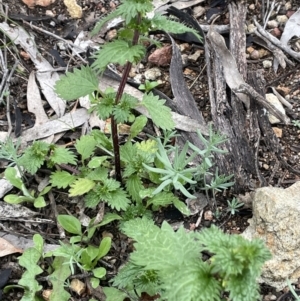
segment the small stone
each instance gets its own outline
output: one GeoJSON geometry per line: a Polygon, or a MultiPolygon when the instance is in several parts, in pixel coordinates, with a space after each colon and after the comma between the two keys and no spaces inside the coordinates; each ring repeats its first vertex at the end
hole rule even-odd
{"type": "Polygon", "coordinates": [[[276,19],[277,21],[278,22],[282,24],[284,24],[288,21],[288,17],[285,15],[277,15],[276,19]]]}
{"type": "Polygon", "coordinates": [[[188,65],[188,55],[187,54],[183,54],[181,57],[182,59],[182,63],[184,67],[188,65]]]}
{"type": "Polygon", "coordinates": [[[263,48],[262,48],[258,50],[259,54],[259,58],[262,58],[267,56],[270,55],[270,52],[267,50],[263,48]]]}
{"type": "Polygon", "coordinates": [[[255,25],[253,24],[249,24],[247,28],[249,34],[250,33],[255,33],[253,32],[257,29],[255,25]]]}
{"type": "Polygon", "coordinates": [[[254,11],[256,7],[255,8],[255,4],[250,4],[248,8],[250,8],[248,9],[254,11]]]}
{"type": "Polygon", "coordinates": [[[64,41],[60,41],[56,43],[58,44],[57,45],[60,50],[66,50],[65,42],[64,41]]]}
{"type": "Polygon", "coordinates": [[[276,89],[281,95],[286,96],[290,93],[290,88],[281,86],[278,86],[276,89]]]}
{"type": "Polygon", "coordinates": [[[168,45],[161,48],[156,49],[148,58],[148,60],[149,62],[159,66],[167,66],[170,64],[172,56],[172,46],[170,45],[168,45]]]}
{"type": "Polygon", "coordinates": [[[213,215],[212,211],[208,210],[209,211],[205,211],[204,216],[204,220],[209,221],[213,220],[213,215]]]}
{"type": "Polygon", "coordinates": [[[273,130],[276,136],[276,137],[281,138],[282,136],[282,129],[277,127],[273,127],[273,130]]]}
{"type": "Polygon", "coordinates": [[[157,79],[157,78],[161,76],[161,72],[159,68],[154,67],[154,68],[149,69],[146,71],[145,72],[145,78],[149,80],[153,80],[153,81],[157,79]]]}
{"type": "Polygon", "coordinates": [[[109,41],[113,40],[117,35],[117,30],[115,29],[111,29],[113,30],[108,31],[106,35],[106,40],[109,41]]]}
{"type": "Polygon", "coordinates": [[[295,12],[294,10],[288,10],[286,14],[286,15],[289,19],[295,12]]]}
{"type": "Polygon", "coordinates": [[[272,67],[272,61],[268,60],[264,60],[263,63],[263,68],[268,69],[272,67]]]}
{"type": "MultiPolygon", "coordinates": [[[[271,93],[268,93],[264,96],[266,96],[266,100],[271,104],[279,111],[284,114],[285,114],[285,110],[282,105],[281,103],[275,95],[271,93]]],[[[271,124],[275,124],[280,122],[280,120],[276,117],[271,114],[269,114],[269,120],[271,124]]]]}
{"type": "Polygon", "coordinates": [[[285,10],[289,10],[293,7],[292,6],[291,2],[286,2],[284,6],[285,10]]]}
{"type": "Polygon", "coordinates": [[[282,33],[280,29],[278,28],[273,28],[275,29],[271,30],[270,34],[271,34],[276,37],[279,38],[281,37],[282,33]]]}
{"type": "Polygon", "coordinates": [[[204,7],[200,6],[196,6],[195,8],[194,6],[193,13],[194,17],[197,17],[195,18],[202,16],[206,11],[206,9],[204,7]]]}
{"type": "Polygon", "coordinates": [[[276,20],[272,20],[267,23],[267,27],[271,29],[277,28],[279,24],[278,23],[276,20]]]}
{"type": "Polygon", "coordinates": [[[252,46],[248,46],[250,47],[247,47],[246,52],[250,54],[255,50],[252,46]]]}
{"type": "Polygon", "coordinates": [[[188,59],[193,62],[196,62],[203,53],[204,51],[200,49],[201,50],[197,50],[194,54],[188,56],[188,59]]]}
{"type": "Polygon", "coordinates": [[[51,10],[46,10],[45,13],[45,15],[52,17],[55,17],[55,13],[51,10]]]}
{"type": "Polygon", "coordinates": [[[180,44],[179,47],[179,48],[182,53],[190,49],[190,44],[186,43],[182,43],[184,44],[180,44]]]}
{"type": "Polygon", "coordinates": [[[85,291],[85,283],[84,283],[78,279],[72,279],[70,286],[70,289],[77,293],[78,295],[82,295],[85,291]]]}
{"type": "Polygon", "coordinates": [[[142,74],[138,74],[134,77],[134,81],[137,83],[141,83],[143,78],[143,75],[142,74]]]}
{"type": "Polygon", "coordinates": [[[260,58],[259,51],[257,50],[255,50],[250,54],[250,58],[253,60],[258,60],[260,58]]]}
{"type": "Polygon", "coordinates": [[[263,168],[266,170],[270,169],[269,168],[269,165],[267,164],[263,164],[263,168]]]}

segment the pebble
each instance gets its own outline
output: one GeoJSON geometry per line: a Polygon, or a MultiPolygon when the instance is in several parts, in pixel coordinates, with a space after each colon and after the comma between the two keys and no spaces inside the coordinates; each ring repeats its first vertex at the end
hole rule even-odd
{"type": "Polygon", "coordinates": [[[161,76],[161,72],[159,68],[153,67],[155,68],[151,68],[146,71],[145,72],[144,74],[146,79],[151,80],[155,80],[159,77],[161,76]]]}
{"type": "Polygon", "coordinates": [[[202,16],[206,11],[206,10],[204,7],[200,6],[196,6],[197,7],[194,7],[193,11],[194,17],[197,17],[195,18],[202,16]]]}
{"type": "Polygon", "coordinates": [[[141,83],[143,78],[143,75],[142,74],[138,74],[134,76],[134,79],[136,83],[141,83]]]}
{"type": "Polygon", "coordinates": [[[256,30],[256,26],[253,24],[249,24],[247,28],[248,32],[248,33],[252,33],[256,30]]]}
{"type": "Polygon", "coordinates": [[[260,55],[258,50],[255,50],[251,52],[250,57],[250,58],[254,60],[258,60],[260,57],[260,55]]]}
{"type": "Polygon", "coordinates": [[[250,4],[248,8],[250,8],[248,9],[254,11],[256,7],[255,8],[255,4],[251,4],[251,6],[250,4]]]}
{"type": "Polygon", "coordinates": [[[276,137],[281,138],[282,138],[282,129],[277,127],[274,127],[272,128],[274,132],[276,137]]]}
{"type": "Polygon", "coordinates": [[[197,50],[194,54],[188,56],[188,59],[193,62],[196,62],[203,53],[203,50],[199,49],[201,50],[197,50]]]}
{"type": "Polygon", "coordinates": [[[268,69],[272,67],[272,61],[268,60],[264,60],[263,63],[263,68],[268,69]]]}
{"type": "Polygon", "coordinates": [[[286,2],[284,6],[285,10],[289,10],[293,7],[292,6],[291,2],[286,2]]]}
{"type": "Polygon", "coordinates": [[[284,24],[288,21],[288,17],[285,15],[277,15],[276,19],[277,21],[278,22],[284,24]]]}
{"type": "Polygon", "coordinates": [[[267,24],[268,28],[272,29],[277,28],[279,24],[278,23],[276,20],[271,20],[270,22],[269,20],[267,24]]]}

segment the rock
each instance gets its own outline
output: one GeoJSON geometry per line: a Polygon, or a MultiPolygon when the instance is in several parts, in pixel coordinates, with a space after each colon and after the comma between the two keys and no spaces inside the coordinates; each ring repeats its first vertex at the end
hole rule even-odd
{"type": "Polygon", "coordinates": [[[153,81],[157,79],[157,78],[161,76],[161,72],[160,69],[159,69],[155,67],[156,68],[151,68],[146,71],[145,71],[144,75],[146,79],[150,80],[154,80],[153,81]]]}
{"type": "Polygon", "coordinates": [[[148,60],[149,62],[159,66],[167,66],[170,64],[172,56],[172,45],[168,45],[161,48],[156,49],[148,58],[148,60]]]}
{"type": "Polygon", "coordinates": [[[255,33],[253,32],[257,29],[255,25],[253,24],[249,24],[247,28],[248,33],[255,33]]]}
{"type": "Polygon", "coordinates": [[[255,4],[250,4],[252,5],[249,5],[248,9],[249,7],[249,11],[250,10],[254,11],[256,9],[255,4]]]}
{"type": "Polygon", "coordinates": [[[207,10],[203,7],[201,6],[197,6],[193,8],[193,14],[195,18],[197,18],[203,15],[206,11],[207,10]]]}
{"type": "MultiPolygon", "coordinates": [[[[275,106],[276,109],[284,114],[285,114],[285,110],[282,105],[280,101],[278,100],[277,96],[271,93],[268,93],[264,96],[266,96],[266,100],[274,106],[275,106]]],[[[280,122],[280,120],[276,117],[271,114],[269,114],[269,120],[271,124],[275,124],[280,122]]]]}
{"type": "Polygon", "coordinates": [[[268,69],[272,67],[272,61],[268,60],[264,60],[263,63],[263,67],[266,69],[268,69]]]}
{"type": "Polygon", "coordinates": [[[273,130],[276,136],[276,137],[281,138],[282,136],[282,129],[281,129],[277,127],[273,127],[273,130]]]}
{"type": "Polygon", "coordinates": [[[250,58],[254,60],[258,60],[260,57],[260,55],[258,50],[255,50],[251,52],[250,57],[250,58]]]}
{"type": "Polygon", "coordinates": [[[277,15],[276,20],[278,22],[282,24],[284,24],[288,21],[288,17],[285,15],[277,15]]]}
{"type": "Polygon", "coordinates": [[[193,62],[196,62],[199,58],[204,52],[204,51],[200,49],[201,50],[197,50],[194,54],[188,56],[188,59],[193,62]]]}
{"type": "Polygon", "coordinates": [[[279,24],[278,23],[276,20],[272,20],[267,23],[268,28],[269,28],[273,29],[278,27],[279,24]]]}
{"type": "Polygon", "coordinates": [[[272,254],[272,259],[266,262],[263,268],[262,274],[259,281],[275,287],[279,290],[286,286],[286,279],[290,279],[292,283],[297,281],[300,276],[300,263],[299,259],[300,255],[300,205],[300,180],[286,189],[271,187],[265,187],[256,189],[253,200],[253,218],[249,220],[250,226],[246,229],[242,235],[249,240],[256,238],[262,239],[272,254]]]}

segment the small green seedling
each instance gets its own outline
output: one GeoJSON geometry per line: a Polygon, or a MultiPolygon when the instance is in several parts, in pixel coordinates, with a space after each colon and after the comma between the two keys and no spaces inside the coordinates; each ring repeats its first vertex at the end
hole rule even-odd
{"type": "Polygon", "coordinates": [[[19,204],[25,202],[29,202],[33,203],[34,207],[39,208],[47,206],[44,198],[44,195],[48,193],[52,186],[48,186],[43,189],[37,196],[35,196],[33,190],[32,192],[28,191],[19,174],[17,170],[13,167],[8,167],[5,171],[5,178],[15,187],[21,190],[23,194],[23,195],[19,196],[15,194],[10,194],[5,196],[4,198],[5,202],[12,204],[19,204]]]}
{"type": "Polygon", "coordinates": [[[239,202],[239,200],[234,197],[231,201],[227,200],[228,207],[227,209],[227,213],[228,211],[231,215],[235,215],[239,210],[239,208],[243,207],[245,203],[239,202]]]}
{"type": "Polygon", "coordinates": [[[141,90],[145,91],[145,93],[149,93],[152,90],[159,85],[159,83],[155,81],[151,82],[149,80],[145,80],[145,83],[140,85],[139,88],[141,90]]]}

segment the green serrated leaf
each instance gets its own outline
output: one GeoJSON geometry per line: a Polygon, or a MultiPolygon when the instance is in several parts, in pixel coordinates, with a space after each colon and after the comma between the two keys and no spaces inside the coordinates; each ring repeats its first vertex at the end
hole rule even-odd
{"type": "Polygon", "coordinates": [[[103,278],[106,274],[106,269],[102,267],[97,268],[93,269],[93,271],[92,271],[94,276],[98,278],[103,278]]]}
{"type": "Polygon", "coordinates": [[[160,100],[158,96],[154,96],[152,92],[148,93],[150,94],[144,94],[143,99],[141,104],[145,106],[149,113],[154,123],[159,127],[165,130],[170,130],[174,128],[175,124],[172,118],[171,111],[168,107],[164,105],[165,101],[166,100],[160,100]]]}
{"type": "Polygon", "coordinates": [[[93,153],[97,144],[96,141],[93,136],[88,135],[84,135],[86,136],[83,136],[76,142],[75,147],[79,154],[81,155],[82,159],[83,160],[84,160],[90,157],[93,153]]]}
{"type": "Polygon", "coordinates": [[[152,204],[153,206],[153,210],[157,210],[161,207],[164,207],[169,205],[173,203],[174,199],[176,199],[176,198],[172,193],[163,191],[158,194],[153,196],[148,200],[147,201],[147,207],[152,204]]]}
{"type": "Polygon", "coordinates": [[[52,173],[50,177],[50,182],[52,185],[53,186],[59,188],[64,188],[68,187],[71,183],[75,181],[76,177],[65,171],[57,171],[53,173],[52,173]]]}
{"type": "Polygon", "coordinates": [[[118,40],[105,44],[95,55],[96,61],[92,64],[92,68],[99,70],[101,73],[105,69],[108,64],[112,63],[116,63],[121,65],[125,65],[125,63],[130,62],[135,62],[143,58],[145,51],[145,47],[141,45],[134,45],[132,46],[127,42],[123,40],[118,40]]]}
{"type": "Polygon", "coordinates": [[[130,130],[130,135],[128,139],[132,139],[136,137],[143,129],[146,126],[148,119],[146,116],[142,115],[141,115],[137,117],[136,118],[133,124],[131,125],[130,130]]]}
{"type": "Polygon", "coordinates": [[[71,164],[75,165],[76,163],[76,158],[73,152],[68,149],[60,147],[55,147],[50,157],[51,162],[54,164],[71,164]]]}
{"type": "Polygon", "coordinates": [[[95,186],[95,182],[89,179],[85,178],[82,178],[78,179],[70,185],[71,187],[69,191],[69,195],[72,197],[85,194],[86,193],[90,191],[95,186]]]}
{"type": "Polygon", "coordinates": [[[73,216],[67,215],[58,215],[57,220],[62,227],[67,231],[70,233],[80,235],[82,235],[81,224],[79,220],[73,216]]]}
{"type": "Polygon", "coordinates": [[[138,103],[138,99],[128,94],[123,94],[123,95],[119,103],[114,107],[113,114],[115,119],[117,123],[124,123],[128,121],[131,115],[131,110],[136,107],[137,103],[138,103]]]}
{"type": "Polygon", "coordinates": [[[123,301],[127,296],[127,294],[115,288],[111,287],[104,287],[102,288],[106,296],[106,301],[123,301]]]}
{"type": "Polygon", "coordinates": [[[112,209],[115,209],[119,211],[122,210],[126,210],[130,203],[130,201],[127,197],[127,195],[125,191],[120,188],[120,189],[111,192],[105,199],[105,200],[112,209]]]}
{"type": "Polygon", "coordinates": [[[157,143],[155,140],[149,139],[136,143],[135,146],[136,148],[144,152],[151,153],[151,154],[155,154],[157,151],[158,150],[157,143]]]}
{"type": "Polygon", "coordinates": [[[95,168],[100,167],[105,160],[107,160],[108,156],[102,156],[100,157],[93,157],[89,163],[88,162],[88,167],[91,168],[95,168]]]}
{"type": "Polygon", "coordinates": [[[71,271],[68,264],[65,263],[69,262],[65,258],[61,257],[55,257],[55,258],[52,264],[54,271],[52,274],[48,276],[49,281],[52,283],[52,288],[53,286],[52,292],[50,296],[50,301],[68,301],[71,296],[65,289],[63,284],[66,280],[71,274],[71,271]]]}
{"type": "Polygon", "coordinates": [[[57,81],[55,85],[55,91],[59,96],[65,100],[73,100],[87,95],[93,92],[98,90],[98,80],[97,76],[93,70],[89,67],[82,66],[80,70],[75,68],[73,73],[68,72],[57,81]]]}
{"type": "Polygon", "coordinates": [[[129,176],[126,182],[126,188],[129,193],[134,201],[139,202],[141,201],[140,192],[144,187],[140,178],[137,174],[132,174],[134,175],[129,176]]]}

